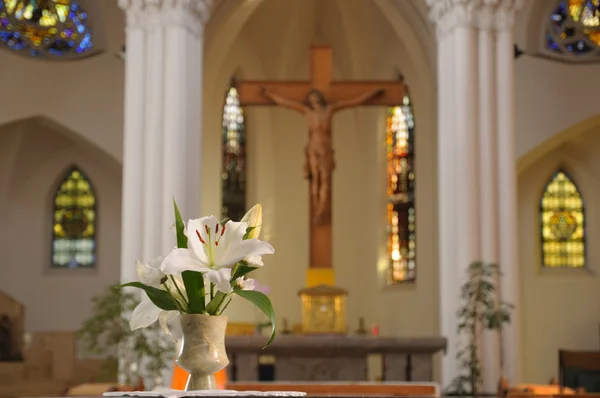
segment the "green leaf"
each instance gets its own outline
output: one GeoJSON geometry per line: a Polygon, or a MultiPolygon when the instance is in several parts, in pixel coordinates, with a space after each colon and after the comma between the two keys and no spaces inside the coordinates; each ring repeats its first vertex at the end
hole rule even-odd
{"type": "Polygon", "coordinates": [[[243,261],[240,261],[235,268],[231,278],[231,283],[235,282],[238,278],[242,277],[253,271],[257,269],[257,267],[253,267],[249,266],[247,262],[243,261]]]}
{"type": "Polygon", "coordinates": [[[208,304],[206,307],[206,313],[210,315],[217,315],[216,313],[223,301],[227,295],[227,294],[220,291],[218,291],[214,297],[208,304]]]}
{"type": "Polygon", "coordinates": [[[195,271],[182,271],[182,277],[189,302],[190,313],[197,314],[205,313],[205,292],[204,279],[202,273],[195,271]]]}
{"type": "Polygon", "coordinates": [[[184,229],[185,229],[183,221],[177,205],[175,199],[173,198],[174,209],[175,215],[175,222],[177,241],[177,248],[187,248],[187,237],[185,234],[184,229]]]}
{"type": "Polygon", "coordinates": [[[250,234],[253,230],[257,228],[256,226],[251,226],[253,227],[247,227],[245,234],[243,237],[243,240],[247,240],[248,239],[250,234]]]}
{"type": "Polygon", "coordinates": [[[256,305],[270,320],[272,326],[272,330],[271,335],[269,339],[264,348],[271,344],[275,337],[276,333],[276,325],[275,312],[269,297],[262,293],[257,291],[236,289],[235,288],[234,293],[256,305]]]}
{"type": "Polygon", "coordinates": [[[221,227],[222,226],[225,226],[226,223],[231,220],[230,218],[226,218],[220,222],[221,227]]]}
{"type": "Polygon", "coordinates": [[[138,288],[144,290],[151,301],[158,307],[163,310],[169,311],[174,310],[180,311],[175,300],[167,291],[159,289],[154,287],[148,286],[140,282],[131,282],[118,286],[118,288],[129,287],[133,287],[138,288]]]}

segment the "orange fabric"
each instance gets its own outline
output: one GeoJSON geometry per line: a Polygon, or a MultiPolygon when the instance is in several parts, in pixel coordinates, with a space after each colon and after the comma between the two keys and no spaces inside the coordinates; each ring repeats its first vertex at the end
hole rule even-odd
{"type": "MultiPolygon", "coordinates": [[[[184,370],[175,364],[174,363],[174,368],[171,386],[172,389],[179,390],[184,390],[188,379],[189,374],[184,370]]],[[[227,374],[225,368],[215,374],[217,389],[224,390],[227,382],[227,374]]]]}

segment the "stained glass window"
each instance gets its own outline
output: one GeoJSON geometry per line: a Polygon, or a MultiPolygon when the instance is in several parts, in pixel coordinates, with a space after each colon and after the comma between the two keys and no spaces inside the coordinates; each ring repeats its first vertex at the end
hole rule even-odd
{"type": "Polygon", "coordinates": [[[89,53],[93,46],[92,35],[88,26],[88,16],[75,0],[0,0],[0,41],[1,45],[13,51],[37,57],[62,59],[80,56],[89,53]]]}
{"type": "Polygon", "coordinates": [[[591,57],[596,57],[600,55],[600,0],[562,0],[558,4],[551,16],[546,31],[546,47],[549,52],[553,54],[569,57],[573,59],[588,59],[591,57]]]}
{"type": "Polygon", "coordinates": [[[222,149],[223,153],[222,176],[222,212],[223,218],[229,218],[236,221],[240,220],[246,212],[246,146],[244,114],[239,102],[238,93],[236,87],[232,83],[227,92],[223,113],[222,128],[222,149]]]}
{"type": "Polygon", "coordinates": [[[67,173],[65,178],[60,184],[54,196],[52,258],[53,268],[91,268],[95,265],[96,233],[97,215],[95,194],[90,182],[79,169],[74,168],[67,173]]]}
{"type": "Polygon", "coordinates": [[[585,266],[585,216],[582,196],[573,180],[563,171],[557,171],[546,186],[540,204],[541,231],[543,266],[550,268],[580,268],[585,266]]]}
{"type": "Polygon", "coordinates": [[[397,283],[414,281],[416,276],[415,191],[414,144],[414,122],[410,98],[408,94],[404,97],[403,105],[388,108],[386,141],[387,149],[387,173],[388,177],[387,190],[388,199],[387,210],[388,236],[388,252],[390,283],[397,283]]]}

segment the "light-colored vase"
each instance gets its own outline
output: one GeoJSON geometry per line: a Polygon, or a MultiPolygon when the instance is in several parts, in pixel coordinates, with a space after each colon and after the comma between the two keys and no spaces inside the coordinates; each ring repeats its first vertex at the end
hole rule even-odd
{"type": "Polygon", "coordinates": [[[176,361],[180,367],[190,373],[185,391],[217,389],[214,374],[223,369],[229,364],[225,348],[225,335],[228,316],[213,316],[198,314],[182,314],[180,320],[182,328],[183,337],[179,354],[176,361]]]}

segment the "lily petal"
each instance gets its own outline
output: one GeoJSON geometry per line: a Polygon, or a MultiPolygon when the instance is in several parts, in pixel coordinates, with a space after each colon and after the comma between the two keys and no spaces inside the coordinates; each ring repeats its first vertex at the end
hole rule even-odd
{"type": "Polygon", "coordinates": [[[243,290],[255,290],[255,280],[251,278],[239,278],[236,282],[237,285],[243,290]]]}
{"type": "Polygon", "coordinates": [[[163,260],[162,256],[150,261],[150,264],[146,264],[138,261],[136,261],[136,268],[139,280],[141,282],[147,285],[156,287],[160,285],[160,280],[166,275],[158,268],[163,260]]]}
{"type": "Polygon", "coordinates": [[[216,233],[216,225],[220,225],[216,217],[212,216],[195,219],[190,219],[187,224],[186,236],[188,237],[188,247],[200,261],[209,264],[209,253],[206,252],[206,248],[210,245],[211,238],[214,240],[216,233]],[[211,236],[207,233],[208,230],[211,236]]]}
{"type": "Polygon", "coordinates": [[[176,311],[162,311],[159,316],[159,322],[161,327],[166,334],[171,337],[173,341],[177,342],[182,339],[182,332],[180,320],[180,312],[176,311]]]}
{"type": "Polygon", "coordinates": [[[259,203],[250,209],[243,217],[241,220],[243,222],[247,222],[249,227],[255,227],[249,234],[248,239],[258,239],[261,230],[262,218],[262,207],[259,203]]]}
{"type": "Polygon", "coordinates": [[[261,256],[267,254],[273,254],[275,249],[267,242],[261,241],[257,239],[250,239],[248,240],[242,240],[231,242],[226,251],[218,251],[216,254],[215,263],[217,267],[232,267],[244,258],[256,256],[261,256]]]}
{"type": "Polygon", "coordinates": [[[231,277],[231,268],[222,268],[218,270],[211,270],[205,273],[205,276],[207,280],[215,284],[217,289],[218,290],[224,293],[231,293],[232,289],[230,281],[231,277]]]}
{"type": "Polygon", "coordinates": [[[144,328],[149,326],[158,320],[159,315],[162,310],[153,304],[149,298],[144,293],[142,299],[140,303],[133,311],[131,315],[130,323],[130,327],[132,331],[140,328],[144,328]]]}
{"type": "Polygon", "coordinates": [[[260,267],[264,266],[264,264],[261,256],[251,256],[245,259],[250,267],[260,267]]]}
{"type": "Polygon", "coordinates": [[[162,263],[160,269],[166,274],[175,275],[187,270],[203,272],[210,270],[208,264],[201,262],[189,249],[179,248],[169,253],[162,263]]]}

